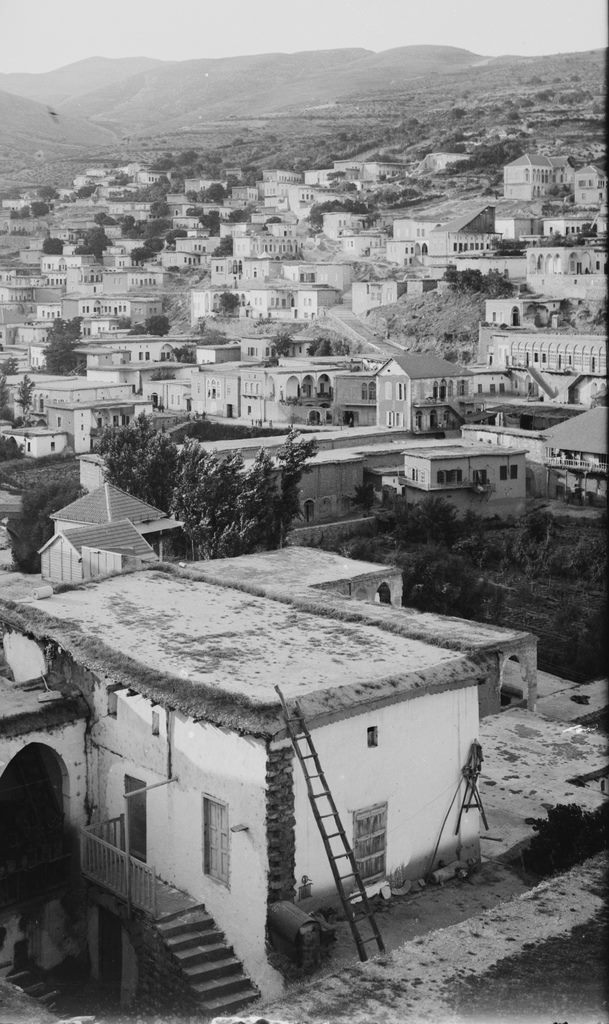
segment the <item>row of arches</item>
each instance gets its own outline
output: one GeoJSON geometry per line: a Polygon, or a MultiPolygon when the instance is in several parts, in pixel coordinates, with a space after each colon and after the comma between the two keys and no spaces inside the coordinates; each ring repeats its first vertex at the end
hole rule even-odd
{"type": "Polygon", "coordinates": [[[583,373],[602,374],[606,372],[606,349],[600,345],[542,340],[528,341],[514,341],[511,348],[511,361],[513,365],[519,366],[538,365],[540,368],[559,372],[564,370],[583,373]]]}

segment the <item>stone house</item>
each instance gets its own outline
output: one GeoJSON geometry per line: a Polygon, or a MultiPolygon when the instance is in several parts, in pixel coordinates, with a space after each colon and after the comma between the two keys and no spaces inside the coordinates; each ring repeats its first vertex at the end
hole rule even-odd
{"type": "MultiPolygon", "coordinates": [[[[35,783],[52,813],[42,821],[41,869],[53,864],[52,887],[39,882],[37,915],[24,915],[21,902],[2,893],[0,912],[9,964],[17,944],[44,969],[80,952],[88,954],[93,976],[113,985],[126,1003],[146,997],[194,1007],[206,1013],[228,1012],[256,994],[251,981],[267,998],[282,991],[284,982],[272,962],[266,941],[268,908],[283,899],[307,905],[305,897],[332,899],[334,886],[321,841],[314,829],[304,780],[293,757],[273,685],[280,681],[288,702],[299,699],[365,881],[375,888],[398,873],[414,880],[442,861],[479,859],[478,811],[459,814],[459,800],[449,804],[478,733],[479,694],[496,706],[506,663],[517,656],[535,688],[532,638],[475,624],[404,612],[385,603],[396,598],[393,569],[360,563],[334,564],[335,555],[287,550],[273,554],[272,579],[258,566],[246,584],[247,567],[217,562],[181,572],[138,571],[55,594],[35,609],[6,607],[1,600],[3,754],[0,791],[6,821],[16,790],[25,804],[35,783]],[[235,632],[250,639],[245,653],[235,646],[235,632]],[[40,703],[43,677],[51,697],[40,703]],[[63,900],[69,885],[79,900],[63,900]],[[116,971],[108,975],[109,950],[116,971]]],[[[20,854],[31,856],[26,832],[16,817],[7,830],[20,854]]],[[[7,861],[8,878],[24,869],[7,861]]]]}
{"type": "Polygon", "coordinates": [[[504,183],[504,198],[529,201],[546,195],[556,186],[566,186],[573,189],[574,173],[567,157],[549,157],[537,154],[525,153],[503,167],[504,183]]]}
{"type": "Polygon", "coordinates": [[[465,413],[471,399],[471,371],[434,355],[409,354],[388,360],[377,374],[377,424],[389,427],[405,427],[418,434],[458,429],[465,419],[465,413]]]}
{"type": "Polygon", "coordinates": [[[337,373],[334,378],[334,409],[336,422],[348,426],[371,426],[377,423],[377,380],[374,372],[363,370],[355,370],[350,372],[337,373]]]}
{"type": "Polygon", "coordinates": [[[607,178],[606,171],[593,163],[577,170],[575,174],[575,203],[582,206],[595,207],[607,202],[607,178]]]}
{"type": "MultiPolygon", "coordinates": [[[[441,442],[431,442],[421,447],[409,448],[403,454],[403,464],[397,477],[396,491],[410,503],[416,503],[431,495],[449,500],[461,514],[469,510],[486,517],[499,516],[519,516],[525,513],[526,495],[525,448],[505,449],[490,445],[477,445],[456,440],[441,442]]],[[[389,475],[382,474],[382,484],[389,483],[389,475]]]]}
{"type": "Polygon", "coordinates": [[[602,300],[606,295],[607,252],[601,245],[584,245],[573,247],[544,245],[531,247],[526,250],[526,283],[529,290],[545,296],[569,299],[587,299],[602,300]]]}
{"type": "Polygon", "coordinates": [[[380,281],[362,281],[354,282],[352,286],[352,310],[355,315],[364,315],[370,310],[378,307],[396,303],[401,290],[397,282],[389,280],[380,281]]]}
{"type": "Polygon", "coordinates": [[[60,453],[68,446],[68,435],[62,431],[54,431],[41,427],[35,427],[2,431],[1,437],[13,437],[27,458],[41,458],[60,453]]]}

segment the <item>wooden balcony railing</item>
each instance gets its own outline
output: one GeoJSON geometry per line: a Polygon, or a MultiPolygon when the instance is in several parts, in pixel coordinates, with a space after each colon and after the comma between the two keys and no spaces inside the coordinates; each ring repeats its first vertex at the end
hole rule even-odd
{"type": "Polygon", "coordinates": [[[545,464],[550,467],[568,469],[589,473],[607,474],[607,463],[589,460],[569,458],[560,456],[552,456],[545,459],[545,464]]]}
{"type": "Polygon", "coordinates": [[[114,893],[117,897],[151,915],[156,917],[156,875],[153,867],[126,853],[124,846],[124,821],[122,816],[81,830],[81,873],[92,881],[114,893]]]}

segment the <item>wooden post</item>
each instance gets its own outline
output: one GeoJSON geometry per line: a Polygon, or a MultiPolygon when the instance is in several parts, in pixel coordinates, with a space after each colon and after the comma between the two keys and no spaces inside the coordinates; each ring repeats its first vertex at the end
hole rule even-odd
{"type": "Polygon", "coordinates": [[[128,798],[128,794],[125,794],[125,841],[126,863],[126,890],[127,914],[128,920],[131,916],[131,882],[130,859],[130,803],[128,798]]]}

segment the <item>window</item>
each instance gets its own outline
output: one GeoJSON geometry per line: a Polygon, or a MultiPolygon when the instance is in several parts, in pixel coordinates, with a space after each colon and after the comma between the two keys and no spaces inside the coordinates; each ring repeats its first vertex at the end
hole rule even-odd
{"type": "Polygon", "coordinates": [[[445,480],[445,475],[444,471],[440,470],[437,473],[437,482],[439,485],[444,484],[445,480]]]}
{"type": "Polygon", "coordinates": [[[404,385],[402,382],[398,382],[397,387],[397,399],[401,401],[405,400],[404,399],[404,385]]]}
{"type": "Polygon", "coordinates": [[[500,480],[507,480],[507,466],[500,466],[499,473],[500,480]]]}
{"type": "Polygon", "coordinates": [[[57,423],[58,427],[61,427],[62,425],[62,418],[63,417],[59,416],[57,418],[57,423]]]}
{"type": "Polygon", "coordinates": [[[362,880],[369,883],[385,876],[386,870],[387,809],[387,802],[354,812],[353,821],[354,847],[354,854],[362,880]]]}
{"type": "Polygon", "coordinates": [[[203,800],[203,867],[204,873],[211,876],[228,885],[229,873],[229,842],[228,819],[228,806],[204,795],[203,800]]]}
{"type": "Polygon", "coordinates": [[[510,479],[517,479],[518,477],[518,467],[517,465],[513,465],[511,466],[510,467],[510,479]]]}
{"type": "Polygon", "coordinates": [[[367,747],[378,747],[378,726],[367,727],[367,747]]]}
{"type": "Polygon", "coordinates": [[[51,451],[55,451],[56,446],[55,441],[51,441],[50,445],[50,449],[51,451]]]}

